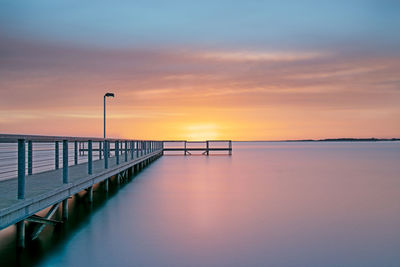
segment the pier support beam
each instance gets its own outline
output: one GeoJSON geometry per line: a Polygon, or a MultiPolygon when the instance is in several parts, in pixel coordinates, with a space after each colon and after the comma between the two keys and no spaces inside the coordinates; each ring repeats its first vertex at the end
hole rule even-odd
{"type": "MultiPolygon", "coordinates": [[[[30,239],[35,240],[43,230],[45,228],[46,224],[39,224],[41,225],[37,225],[37,226],[33,232],[30,239]]],[[[48,212],[45,217],[42,218],[46,219],[51,219],[51,218],[57,210],[60,204],[61,203],[56,203],[58,204],[53,205],[48,212]]]]}
{"type": "Polygon", "coordinates": [[[109,190],[109,179],[108,178],[104,180],[104,186],[105,192],[108,192],[109,190]]]}
{"type": "Polygon", "coordinates": [[[63,200],[62,205],[62,219],[63,221],[67,221],[68,219],[68,199],[64,199],[66,200],[63,200]]]}
{"type": "Polygon", "coordinates": [[[25,246],[25,224],[24,219],[16,224],[17,228],[17,244],[17,248],[24,248],[25,246]]]}
{"type": "Polygon", "coordinates": [[[92,186],[88,188],[88,197],[89,203],[92,203],[93,201],[93,186],[92,186]]]}

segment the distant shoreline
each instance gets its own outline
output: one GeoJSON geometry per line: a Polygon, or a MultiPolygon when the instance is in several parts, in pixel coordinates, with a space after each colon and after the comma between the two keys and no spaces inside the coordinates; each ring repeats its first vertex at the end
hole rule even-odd
{"type": "Polygon", "coordinates": [[[242,141],[239,140],[235,142],[371,142],[400,141],[400,138],[330,138],[326,139],[309,139],[289,140],[262,140],[242,141]]]}

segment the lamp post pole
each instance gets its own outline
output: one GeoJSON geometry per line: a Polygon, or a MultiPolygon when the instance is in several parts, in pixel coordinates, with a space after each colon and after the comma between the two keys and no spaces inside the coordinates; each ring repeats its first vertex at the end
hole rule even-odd
{"type": "Polygon", "coordinates": [[[104,94],[104,115],[103,117],[104,121],[104,125],[103,123],[104,127],[104,134],[103,138],[106,138],[106,97],[104,94]]]}
{"type": "Polygon", "coordinates": [[[113,97],[115,96],[114,93],[111,93],[107,92],[104,96],[104,117],[103,115],[104,121],[104,133],[103,138],[106,138],[106,97],[113,97]]]}

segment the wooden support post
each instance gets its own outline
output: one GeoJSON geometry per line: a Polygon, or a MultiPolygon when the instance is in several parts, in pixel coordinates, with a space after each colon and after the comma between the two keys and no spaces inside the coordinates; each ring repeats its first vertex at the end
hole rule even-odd
{"type": "Polygon", "coordinates": [[[104,143],[104,168],[107,169],[108,169],[108,165],[109,149],[109,144],[107,140],[105,140],[104,143]]]}
{"type": "Polygon", "coordinates": [[[229,144],[229,155],[232,155],[232,142],[230,139],[229,144]]]}
{"type": "Polygon", "coordinates": [[[115,141],[115,151],[116,163],[118,166],[119,162],[119,141],[115,141]]]}
{"type": "Polygon", "coordinates": [[[139,141],[135,141],[136,156],[136,158],[139,158],[139,141]]]}
{"type": "Polygon", "coordinates": [[[16,230],[17,236],[17,247],[20,248],[24,248],[25,246],[25,221],[23,220],[16,224],[17,228],[17,232],[16,230]]]}
{"type": "Polygon", "coordinates": [[[207,139],[206,144],[206,154],[208,157],[209,153],[209,142],[207,139]]]}
{"type": "Polygon", "coordinates": [[[63,140],[63,183],[66,184],[68,183],[68,142],[67,140],[63,140]]]}
{"type": "Polygon", "coordinates": [[[77,165],[78,163],[78,141],[74,141],[74,164],[77,165]]]}
{"type": "Polygon", "coordinates": [[[89,200],[88,198],[90,204],[91,203],[93,202],[93,186],[90,186],[88,189],[88,194],[89,200]]]}
{"type": "Polygon", "coordinates": [[[62,219],[63,221],[67,221],[68,219],[68,198],[64,200],[63,199],[62,206],[62,219]]]}
{"type": "Polygon", "coordinates": [[[187,142],[185,139],[184,144],[184,154],[186,157],[187,153],[187,142]]]}
{"type": "Polygon", "coordinates": [[[19,139],[18,142],[18,183],[17,198],[20,199],[24,199],[25,197],[25,140],[23,139],[19,139]]]}
{"type": "Polygon", "coordinates": [[[102,157],[102,141],[99,141],[99,158],[101,161],[102,157]]]}
{"type": "Polygon", "coordinates": [[[93,172],[93,155],[92,140],[89,140],[88,143],[88,173],[90,176],[93,172]]]}
{"type": "Polygon", "coordinates": [[[128,143],[126,140],[124,143],[125,148],[124,146],[124,150],[125,154],[124,157],[126,163],[128,160],[128,143]]]}
{"type": "Polygon", "coordinates": [[[130,147],[131,161],[134,157],[134,142],[132,141],[130,141],[130,147]]]}
{"type": "Polygon", "coordinates": [[[55,141],[55,169],[59,169],[59,141],[55,141]]]}
{"type": "Polygon", "coordinates": [[[28,175],[32,175],[33,167],[33,155],[32,142],[30,139],[28,142],[28,175]]]}
{"type": "Polygon", "coordinates": [[[104,180],[104,188],[107,193],[109,190],[109,178],[108,178],[104,180]]]}

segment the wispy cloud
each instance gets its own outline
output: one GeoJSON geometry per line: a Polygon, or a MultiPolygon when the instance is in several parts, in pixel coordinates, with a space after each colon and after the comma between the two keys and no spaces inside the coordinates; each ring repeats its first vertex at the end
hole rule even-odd
{"type": "Polygon", "coordinates": [[[251,51],[221,51],[219,52],[203,52],[198,54],[198,57],[211,60],[230,61],[235,62],[258,61],[284,61],[282,62],[290,61],[294,61],[307,60],[319,58],[328,56],[328,53],[316,52],[296,52],[290,51],[286,52],[274,51],[269,52],[251,51]]]}

